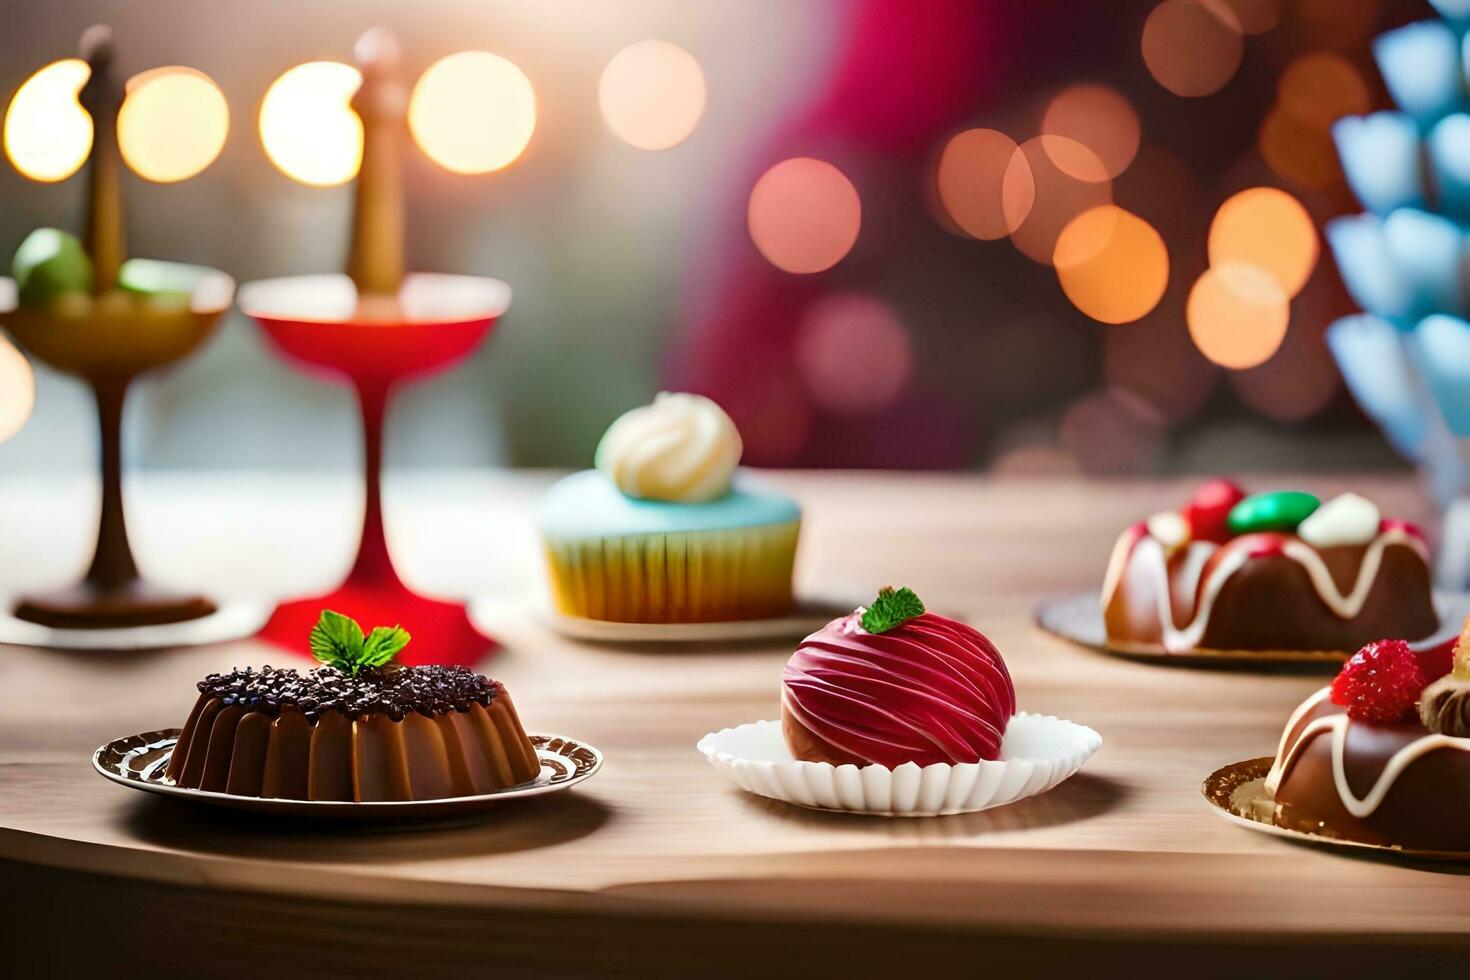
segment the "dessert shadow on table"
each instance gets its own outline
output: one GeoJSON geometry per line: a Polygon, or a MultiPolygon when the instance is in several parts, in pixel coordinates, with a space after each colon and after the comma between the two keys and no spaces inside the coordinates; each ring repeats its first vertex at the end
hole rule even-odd
{"type": "Polygon", "coordinates": [[[567,793],[518,801],[458,820],[351,824],[297,817],[261,819],[259,815],[205,807],[167,798],[141,797],[122,816],[124,827],[132,835],[150,845],[189,852],[333,863],[379,863],[504,854],[569,843],[601,830],[612,818],[612,809],[583,793],[567,793]]]}
{"type": "Polygon", "coordinates": [[[741,805],[756,814],[763,814],[817,829],[870,830],[879,836],[924,840],[949,840],[984,836],[988,834],[1057,826],[1095,818],[1113,810],[1125,802],[1132,791],[1127,785],[1108,777],[1079,772],[1051,790],[1010,804],[976,812],[939,816],[896,819],[881,815],[809,808],[743,792],[737,793],[741,805]]]}

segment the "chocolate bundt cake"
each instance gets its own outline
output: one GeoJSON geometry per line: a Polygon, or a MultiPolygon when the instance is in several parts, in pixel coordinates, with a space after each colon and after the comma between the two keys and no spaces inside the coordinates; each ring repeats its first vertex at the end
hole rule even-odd
{"type": "Polygon", "coordinates": [[[408,667],[388,662],[408,638],[373,641],[392,632],[376,630],[367,638],[353,625],[345,629],[344,654],[336,656],[330,642],[313,633],[313,650],[329,664],[304,673],[293,668],[237,669],[225,674],[211,674],[197,684],[199,695],[179,737],[165,775],[179,786],[238,795],[314,801],[407,801],[478,795],[529,781],[539,774],[539,763],[504,686],[462,667],[428,666],[408,667]],[[360,645],[353,652],[353,629],[360,645]]]}

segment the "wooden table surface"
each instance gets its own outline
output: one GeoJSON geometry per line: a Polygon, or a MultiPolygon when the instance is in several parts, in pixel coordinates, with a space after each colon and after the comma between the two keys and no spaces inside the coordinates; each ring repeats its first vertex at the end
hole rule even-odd
{"type": "MultiPolygon", "coordinates": [[[[994,639],[1009,661],[1022,708],[1065,716],[1098,729],[1105,744],[1081,774],[1049,793],[992,812],[903,821],[812,812],[747,795],[722,781],[693,748],[704,732],[777,715],[780,668],[792,644],[672,649],[603,648],[561,640],[537,627],[514,596],[539,582],[528,513],[548,474],[449,473],[389,481],[389,535],[409,581],[441,594],[498,593],[501,648],[481,668],[509,685],[529,729],[570,733],[605,750],[605,770],[575,791],[502,808],[468,825],[372,830],[274,823],[148,797],[110,784],[90,771],[90,751],[115,736],[180,724],[194,697],[192,682],[211,670],[287,659],[253,641],[137,654],[80,654],[16,647],[0,648],[0,876],[15,933],[56,955],[165,958],[203,947],[220,951],[219,969],[242,962],[223,951],[268,939],[322,970],[434,972],[464,961],[502,966],[510,974],[748,975],[757,964],[779,973],[844,963],[850,976],[969,956],[1032,974],[1155,965],[1166,955],[1199,976],[1233,973],[1261,950],[1298,970],[1335,964],[1369,970],[1405,949],[1466,962],[1470,883],[1461,869],[1352,858],[1251,833],[1211,815],[1198,790],[1205,775],[1224,763],[1269,754],[1289,712],[1323,676],[1207,671],[1129,662],[1074,648],[1035,629],[1029,616],[1042,595],[1097,587],[1113,536],[1126,522],[1181,501],[1189,483],[990,480],[971,477],[861,474],[778,474],[807,510],[798,579],[802,591],[864,599],[885,583],[912,585],[934,609],[963,616],[994,639]],[[85,921],[95,942],[68,945],[85,921]]],[[[349,556],[361,500],[348,479],[215,475],[137,479],[131,505],[142,564],[159,577],[235,594],[299,592],[330,585],[349,556]]],[[[66,515],[88,509],[94,487],[0,481],[0,568],[5,589],[65,577],[82,560],[88,534],[66,515]]],[[[1253,480],[1255,486],[1300,485],[1327,495],[1351,487],[1376,498],[1387,512],[1426,521],[1429,508],[1408,477],[1253,480]]]]}

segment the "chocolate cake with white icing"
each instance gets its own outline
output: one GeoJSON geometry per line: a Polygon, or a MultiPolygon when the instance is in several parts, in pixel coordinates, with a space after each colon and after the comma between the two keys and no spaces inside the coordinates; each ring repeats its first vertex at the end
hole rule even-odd
{"type": "Polygon", "coordinates": [[[1332,686],[1316,692],[1294,711],[1284,731],[1265,785],[1274,802],[1272,819],[1277,825],[1302,832],[1377,845],[1436,851],[1470,851],[1470,643],[1462,634],[1451,673],[1431,681],[1432,661],[1413,654],[1402,640],[1371,643],[1349,660],[1332,686]]]}
{"type": "Polygon", "coordinates": [[[1181,652],[1291,651],[1349,654],[1364,644],[1388,636],[1422,640],[1439,628],[1433,603],[1428,545],[1419,529],[1407,522],[1382,518],[1375,504],[1352,493],[1322,503],[1311,494],[1289,491],[1248,496],[1231,482],[1216,480],[1203,485],[1181,511],[1160,513],[1125,530],[1114,547],[1100,598],[1109,645],[1122,650],[1181,652]]]}

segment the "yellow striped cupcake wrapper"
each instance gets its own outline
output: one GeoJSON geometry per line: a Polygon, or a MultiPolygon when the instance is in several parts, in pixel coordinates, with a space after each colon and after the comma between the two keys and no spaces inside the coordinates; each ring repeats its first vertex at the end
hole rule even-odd
{"type": "Polygon", "coordinates": [[[713,622],[783,616],[793,606],[792,575],[800,521],[724,530],[577,539],[546,539],[545,547],[553,595],[557,609],[564,614],[607,621],[651,623],[713,622]]]}

